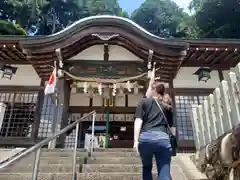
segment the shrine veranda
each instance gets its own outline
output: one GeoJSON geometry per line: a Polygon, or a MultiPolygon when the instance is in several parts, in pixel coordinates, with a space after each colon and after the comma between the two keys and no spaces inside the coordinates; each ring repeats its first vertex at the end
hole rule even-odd
{"type": "MultiPolygon", "coordinates": [[[[180,150],[187,151],[195,151],[194,137],[191,119],[191,107],[202,103],[227,76],[231,69],[239,63],[240,53],[240,40],[202,39],[198,40],[178,39],[165,39],[151,34],[128,19],[112,16],[95,16],[82,19],[65,29],[55,34],[48,36],[23,37],[19,36],[0,36],[0,60],[2,64],[17,68],[11,79],[5,77],[7,72],[2,67],[0,83],[0,101],[5,104],[0,119],[2,123],[0,134],[1,145],[5,147],[10,146],[31,146],[42,139],[51,135],[54,109],[54,104],[50,96],[44,96],[44,87],[53,70],[54,62],[57,62],[58,66],[75,77],[80,77],[80,81],[65,74],[59,78],[57,87],[59,100],[58,107],[58,129],[64,128],[68,124],[93,110],[97,112],[95,132],[96,136],[105,137],[108,128],[109,147],[132,147],[133,141],[133,128],[135,108],[138,102],[146,91],[148,80],[147,75],[126,82],[116,83],[101,83],[88,81],[96,78],[107,79],[131,78],[148,72],[156,62],[156,68],[160,68],[156,74],[166,86],[168,93],[172,96],[175,116],[175,123],[180,150]],[[207,68],[209,72],[206,80],[206,73],[193,74],[202,67],[207,68]]],[[[91,118],[82,122],[80,126],[79,148],[84,147],[86,135],[91,129],[91,118]]],[[[57,142],[57,147],[73,147],[75,130],[59,138],[57,142]]]]}

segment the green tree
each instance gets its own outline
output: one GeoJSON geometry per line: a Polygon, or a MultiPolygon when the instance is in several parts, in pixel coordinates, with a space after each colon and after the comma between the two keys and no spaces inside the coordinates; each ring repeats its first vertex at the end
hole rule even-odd
{"type": "Polygon", "coordinates": [[[27,35],[27,34],[21,26],[17,24],[13,24],[13,23],[2,20],[0,20],[0,35],[27,35]]]}
{"type": "Polygon", "coordinates": [[[10,21],[14,20],[14,9],[13,5],[8,1],[2,0],[0,2],[0,19],[3,20],[10,20],[10,21]]]}
{"type": "Polygon", "coordinates": [[[87,0],[85,3],[89,11],[90,15],[104,15],[108,14],[109,15],[113,15],[125,17],[128,17],[128,13],[125,11],[123,11],[119,4],[117,0],[87,0]]]}
{"type": "Polygon", "coordinates": [[[198,12],[201,8],[203,4],[203,2],[206,0],[193,0],[189,3],[189,7],[188,7],[190,11],[194,12],[198,12]]]}
{"type": "Polygon", "coordinates": [[[173,37],[181,35],[178,31],[178,27],[182,21],[184,17],[184,16],[183,12],[181,8],[179,8],[177,4],[170,0],[146,0],[138,9],[133,12],[132,16],[132,20],[136,22],[138,24],[152,33],[159,36],[164,37],[173,37]]]}
{"type": "Polygon", "coordinates": [[[202,0],[201,5],[196,7],[198,7],[195,16],[196,18],[196,22],[198,26],[201,30],[201,35],[202,37],[211,38],[240,38],[240,24],[239,26],[240,18],[240,5],[238,0],[202,0]]]}
{"type": "Polygon", "coordinates": [[[31,18],[30,19],[31,13],[31,8],[32,10],[31,4],[32,6],[31,1],[29,2],[25,0],[11,0],[7,1],[13,6],[14,17],[14,21],[19,24],[24,28],[25,28],[30,24],[31,18]]]}
{"type": "Polygon", "coordinates": [[[196,22],[195,16],[193,15],[189,15],[186,13],[184,13],[182,21],[180,23],[177,28],[177,32],[175,36],[176,37],[184,37],[194,39],[199,38],[201,30],[200,29],[197,25],[196,22]]]}
{"type": "Polygon", "coordinates": [[[14,22],[13,21],[19,24],[26,29],[27,29],[34,24],[36,24],[38,20],[38,18],[40,11],[41,7],[46,3],[46,0],[4,0],[0,2],[0,11],[1,11],[0,15],[2,20],[10,21],[14,22]]]}
{"type": "Polygon", "coordinates": [[[89,15],[88,11],[87,9],[83,7],[78,7],[80,6],[76,3],[77,2],[72,0],[68,1],[57,0],[53,0],[46,4],[41,8],[41,12],[39,17],[40,19],[38,27],[39,27],[38,31],[38,35],[39,34],[45,35],[54,33],[59,31],[65,28],[76,21],[80,19],[89,15]]]}

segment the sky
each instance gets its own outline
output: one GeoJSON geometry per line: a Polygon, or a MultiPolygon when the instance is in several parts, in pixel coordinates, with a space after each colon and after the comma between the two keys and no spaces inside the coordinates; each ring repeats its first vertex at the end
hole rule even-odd
{"type": "MultiPolygon", "coordinates": [[[[144,0],[119,0],[119,2],[120,6],[130,14],[144,2],[144,0]]],[[[191,0],[172,0],[175,2],[179,5],[179,7],[183,8],[187,13],[188,11],[188,5],[191,0]]]]}

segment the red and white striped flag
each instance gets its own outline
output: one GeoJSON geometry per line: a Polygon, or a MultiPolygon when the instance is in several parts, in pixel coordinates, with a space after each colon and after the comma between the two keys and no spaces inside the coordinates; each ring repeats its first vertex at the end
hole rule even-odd
{"type": "Polygon", "coordinates": [[[56,69],[55,67],[52,73],[46,86],[44,91],[45,95],[53,94],[55,91],[55,89],[57,82],[56,72],[57,74],[56,69]]]}

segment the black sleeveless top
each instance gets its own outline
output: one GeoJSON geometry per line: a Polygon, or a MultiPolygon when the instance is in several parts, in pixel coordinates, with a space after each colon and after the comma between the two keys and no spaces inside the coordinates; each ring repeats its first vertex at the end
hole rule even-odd
{"type": "MultiPolygon", "coordinates": [[[[138,104],[136,108],[136,110],[135,117],[143,120],[143,123],[141,131],[143,132],[148,131],[160,131],[167,132],[167,126],[165,122],[164,117],[158,106],[153,98],[142,98],[138,104]]],[[[170,127],[172,127],[173,123],[173,114],[171,109],[164,108],[160,103],[167,119],[170,127]]]]}

